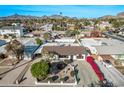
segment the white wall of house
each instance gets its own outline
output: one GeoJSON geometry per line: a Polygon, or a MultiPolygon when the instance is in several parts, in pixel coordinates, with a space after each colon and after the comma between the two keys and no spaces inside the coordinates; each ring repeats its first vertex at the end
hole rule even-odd
{"type": "Polygon", "coordinates": [[[0,34],[3,35],[15,34],[17,37],[20,37],[24,35],[23,31],[23,27],[22,29],[14,29],[16,30],[8,29],[0,29],[0,34]]]}
{"type": "MultiPolygon", "coordinates": [[[[73,60],[85,60],[86,55],[84,54],[80,54],[83,56],[81,58],[77,58],[78,54],[77,55],[73,55],[73,60]]],[[[71,55],[70,55],[68,56],[66,57],[68,58],[61,58],[59,57],[60,60],[64,60],[69,59],[67,60],[71,59],[71,55]]]]}

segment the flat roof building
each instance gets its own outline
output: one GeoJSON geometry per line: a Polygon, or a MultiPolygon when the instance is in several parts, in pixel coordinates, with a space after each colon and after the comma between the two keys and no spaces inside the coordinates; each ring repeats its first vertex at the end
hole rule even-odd
{"type": "Polygon", "coordinates": [[[0,34],[3,35],[9,35],[7,36],[15,35],[16,37],[20,37],[24,35],[25,33],[25,28],[21,26],[5,26],[1,28],[0,29],[0,34]]]}

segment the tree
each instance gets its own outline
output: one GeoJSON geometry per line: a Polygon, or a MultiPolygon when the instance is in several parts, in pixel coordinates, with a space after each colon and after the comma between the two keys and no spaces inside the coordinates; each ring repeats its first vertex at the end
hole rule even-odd
{"type": "Polygon", "coordinates": [[[83,24],[86,26],[92,25],[91,24],[89,20],[85,20],[83,24]]]}
{"type": "Polygon", "coordinates": [[[41,80],[45,79],[48,75],[49,67],[48,63],[44,60],[42,60],[38,62],[33,64],[31,67],[31,70],[32,76],[40,80],[41,80]]]}
{"type": "Polygon", "coordinates": [[[43,41],[41,39],[37,38],[35,39],[37,44],[40,45],[44,44],[43,43],[43,41]]]}
{"type": "Polygon", "coordinates": [[[45,40],[50,40],[51,36],[51,34],[49,33],[44,33],[44,36],[43,36],[45,40]]]}
{"type": "Polygon", "coordinates": [[[23,59],[24,51],[24,47],[19,41],[15,40],[14,40],[10,42],[6,45],[5,50],[6,48],[7,52],[11,52],[9,53],[15,55],[16,58],[18,62],[22,59],[23,59]]]}
{"type": "Polygon", "coordinates": [[[77,30],[71,31],[67,30],[69,31],[66,31],[66,35],[68,36],[72,36],[79,35],[81,33],[77,30]]]}

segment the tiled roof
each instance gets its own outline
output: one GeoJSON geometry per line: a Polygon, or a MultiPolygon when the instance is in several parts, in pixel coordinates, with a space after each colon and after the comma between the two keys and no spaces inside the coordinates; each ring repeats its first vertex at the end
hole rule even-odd
{"type": "Polygon", "coordinates": [[[85,53],[86,49],[85,47],[81,46],[44,46],[42,51],[45,52],[52,52],[56,53],[60,55],[72,55],[81,54],[85,53]]]}

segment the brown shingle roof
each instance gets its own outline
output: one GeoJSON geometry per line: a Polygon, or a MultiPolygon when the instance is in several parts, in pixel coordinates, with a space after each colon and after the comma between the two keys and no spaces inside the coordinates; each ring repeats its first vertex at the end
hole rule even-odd
{"type": "Polygon", "coordinates": [[[86,51],[85,47],[81,46],[44,46],[42,51],[45,52],[52,52],[56,53],[60,55],[73,55],[86,53],[84,52],[86,51]]]}

